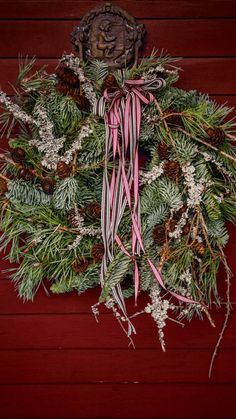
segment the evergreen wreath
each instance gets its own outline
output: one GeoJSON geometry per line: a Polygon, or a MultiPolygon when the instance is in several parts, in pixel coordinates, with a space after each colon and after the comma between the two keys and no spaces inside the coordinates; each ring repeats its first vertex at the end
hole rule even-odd
{"type": "MultiPolygon", "coordinates": [[[[2,135],[8,135],[10,149],[1,154],[0,192],[1,196],[1,251],[5,251],[7,260],[19,263],[11,275],[22,300],[32,300],[40,285],[47,279],[53,293],[63,293],[75,290],[80,294],[98,285],[104,250],[101,227],[101,208],[106,131],[103,117],[92,112],[96,102],[105,93],[122,89],[125,80],[162,80],[162,88],[151,87],[155,99],[151,104],[142,106],[142,114],[139,153],[143,164],[139,173],[141,207],[142,235],[146,251],[164,279],[166,291],[159,285],[147,263],[146,255],[141,253],[136,262],[141,273],[140,289],[149,295],[150,301],[142,312],[150,314],[156,323],[162,348],[165,349],[163,329],[168,319],[179,322],[206,314],[210,322],[214,324],[207,308],[213,304],[222,305],[217,289],[217,272],[221,261],[225,267],[227,278],[227,312],[224,325],[216,349],[223,335],[230,312],[230,282],[231,272],[224,253],[224,247],[229,239],[225,221],[235,222],[236,212],[236,161],[234,129],[235,123],[228,117],[232,109],[218,104],[194,90],[186,91],[173,86],[178,78],[178,69],[170,56],[153,54],[148,58],[143,58],[137,66],[111,72],[105,63],[98,61],[83,63],[74,54],[63,55],[54,74],[48,74],[45,68],[34,72],[35,60],[21,61],[15,96],[10,98],[0,91],[2,135]],[[190,303],[179,301],[168,292],[185,297],[190,303]]],[[[113,291],[118,284],[125,299],[134,296],[133,260],[115,243],[113,260],[107,269],[99,301],[92,309],[97,316],[101,302],[110,308],[124,329],[129,320],[116,304],[113,291]]],[[[132,229],[129,207],[125,206],[118,232],[126,249],[131,250],[132,229]]],[[[106,163],[109,177],[116,162],[110,155],[106,163]]]]}

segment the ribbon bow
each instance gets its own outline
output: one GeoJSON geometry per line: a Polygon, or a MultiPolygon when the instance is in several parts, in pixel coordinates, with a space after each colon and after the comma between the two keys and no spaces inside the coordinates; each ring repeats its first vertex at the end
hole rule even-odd
{"type": "MultiPolygon", "coordinates": [[[[122,89],[118,89],[111,91],[105,90],[103,96],[94,104],[94,113],[104,118],[106,130],[105,153],[105,163],[103,179],[102,201],[101,222],[102,234],[104,245],[104,256],[102,262],[100,280],[102,286],[104,285],[104,281],[107,269],[113,258],[113,253],[114,243],[116,243],[124,253],[132,259],[134,266],[135,305],[137,302],[140,284],[140,277],[137,259],[141,251],[144,253],[148,264],[155,278],[163,289],[166,290],[162,275],[157,269],[146,253],[141,233],[140,201],[139,196],[139,144],[142,110],[142,105],[148,105],[154,101],[154,97],[150,90],[154,89],[157,90],[165,86],[165,81],[160,78],[151,81],[139,80],[126,80],[122,89]],[[117,232],[125,209],[128,204],[130,212],[132,227],[132,251],[128,252],[117,232]],[[113,165],[111,178],[109,181],[108,168],[109,157],[112,153],[113,157],[113,165]],[[108,110],[105,109],[108,103],[108,110]]],[[[112,290],[115,299],[129,323],[129,328],[128,335],[135,331],[126,314],[126,310],[123,295],[119,283],[112,290]]],[[[179,300],[183,302],[194,303],[194,301],[170,291],[169,292],[179,300]]]]}

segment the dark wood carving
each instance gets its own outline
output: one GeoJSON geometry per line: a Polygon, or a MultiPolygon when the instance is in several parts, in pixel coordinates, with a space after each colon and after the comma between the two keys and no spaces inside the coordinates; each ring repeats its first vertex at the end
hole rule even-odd
{"type": "Polygon", "coordinates": [[[94,9],[84,16],[79,26],[75,27],[72,33],[72,42],[79,53],[80,59],[90,61],[96,59],[104,61],[112,68],[121,68],[132,63],[135,64],[137,63],[139,49],[142,45],[142,41],[145,34],[145,29],[143,24],[138,24],[134,18],[120,8],[109,3],[106,3],[94,9]]]}

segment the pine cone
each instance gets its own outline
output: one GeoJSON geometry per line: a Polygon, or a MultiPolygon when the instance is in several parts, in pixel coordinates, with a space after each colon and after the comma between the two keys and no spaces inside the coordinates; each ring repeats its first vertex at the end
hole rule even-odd
{"type": "Polygon", "coordinates": [[[170,219],[165,222],[165,227],[167,231],[173,232],[175,229],[176,225],[176,221],[174,219],[170,219]]]}
{"type": "Polygon", "coordinates": [[[167,160],[164,165],[164,174],[168,176],[169,177],[174,180],[176,179],[178,175],[180,170],[180,166],[178,162],[173,160],[167,160]]]}
{"type": "Polygon", "coordinates": [[[47,194],[53,194],[55,185],[54,181],[50,178],[45,178],[41,180],[41,184],[43,191],[47,194]]]}
{"type": "Polygon", "coordinates": [[[22,162],[25,158],[26,152],[25,154],[25,150],[19,147],[11,149],[11,156],[13,161],[18,163],[22,162]]]}
{"type": "Polygon", "coordinates": [[[72,267],[72,269],[77,273],[82,273],[86,271],[89,265],[90,264],[88,260],[83,258],[84,257],[79,257],[73,262],[72,267]]]}
{"type": "Polygon", "coordinates": [[[166,145],[164,141],[161,141],[158,145],[157,147],[157,151],[159,156],[161,160],[167,160],[169,158],[169,154],[170,152],[168,146],[166,145]]]}
{"type": "Polygon", "coordinates": [[[81,215],[86,216],[88,216],[94,218],[100,218],[101,216],[101,207],[99,203],[95,201],[88,204],[83,208],[80,211],[81,215]]]}
{"type": "Polygon", "coordinates": [[[183,228],[182,231],[183,235],[187,235],[190,231],[190,227],[191,227],[190,223],[186,223],[183,228]]]}
{"type": "Polygon", "coordinates": [[[33,173],[32,172],[29,168],[23,167],[18,171],[18,175],[19,177],[20,178],[26,181],[32,181],[34,177],[33,173]]]}
{"type": "Polygon", "coordinates": [[[199,255],[203,256],[205,252],[205,248],[203,244],[198,242],[195,242],[193,245],[193,247],[197,252],[199,255]]]}
{"type": "Polygon", "coordinates": [[[72,98],[76,98],[80,93],[80,90],[77,88],[67,84],[61,80],[56,83],[56,88],[60,93],[64,95],[68,95],[72,97],[72,98]]]}
{"type": "Polygon", "coordinates": [[[63,161],[59,161],[57,164],[57,174],[60,179],[65,179],[65,178],[70,176],[71,171],[70,166],[63,161]]]}
{"type": "Polygon", "coordinates": [[[155,243],[159,245],[163,244],[165,241],[166,236],[165,233],[165,227],[162,225],[159,225],[155,226],[152,233],[153,237],[155,243]]]}
{"type": "Polygon", "coordinates": [[[74,72],[74,71],[62,63],[61,62],[59,66],[56,70],[56,74],[58,78],[67,84],[74,87],[79,88],[80,84],[80,82],[78,77],[74,72]]]}
{"type": "Polygon", "coordinates": [[[78,226],[78,224],[76,211],[74,208],[70,210],[68,218],[69,222],[71,226],[77,228],[78,226]]]}
{"type": "Polygon", "coordinates": [[[223,130],[220,128],[208,128],[206,132],[207,132],[208,138],[209,143],[217,147],[217,146],[221,145],[225,138],[225,134],[223,130]]]}
{"type": "Polygon", "coordinates": [[[0,194],[1,196],[5,194],[8,190],[7,182],[4,178],[0,178],[0,194]]]}
{"type": "Polygon", "coordinates": [[[179,221],[182,216],[183,213],[186,212],[187,208],[187,206],[185,203],[179,210],[174,212],[173,217],[174,220],[179,221]]]}
{"type": "Polygon", "coordinates": [[[101,262],[103,258],[104,252],[104,247],[103,243],[95,243],[93,247],[91,253],[93,258],[95,262],[101,262]]]}
{"type": "Polygon", "coordinates": [[[168,111],[164,112],[165,119],[167,123],[172,125],[175,126],[182,126],[182,119],[181,114],[175,111],[176,110],[169,109],[168,111]]]}
{"type": "Polygon", "coordinates": [[[88,112],[90,111],[90,106],[91,108],[90,102],[85,96],[81,95],[78,95],[74,97],[75,103],[76,101],[77,106],[81,111],[88,112]]]}
{"type": "Polygon", "coordinates": [[[102,84],[101,87],[101,93],[102,93],[107,89],[113,89],[118,87],[118,84],[116,79],[114,75],[112,74],[108,74],[104,79],[102,84]]]}

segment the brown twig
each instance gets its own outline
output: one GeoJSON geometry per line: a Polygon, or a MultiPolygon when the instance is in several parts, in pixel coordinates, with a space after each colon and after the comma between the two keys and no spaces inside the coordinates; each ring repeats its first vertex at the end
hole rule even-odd
{"type": "Polygon", "coordinates": [[[228,324],[230,313],[231,306],[230,301],[230,284],[231,286],[230,280],[231,276],[231,272],[229,268],[223,251],[221,247],[220,248],[224,264],[226,271],[227,275],[226,280],[227,287],[226,294],[227,299],[226,304],[226,308],[225,319],[222,327],[212,355],[210,364],[209,369],[209,379],[211,376],[214,362],[217,355],[220,344],[222,340],[228,324]]]}
{"type": "Polygon", "coordinates": [[[186,135],[195,140],[216,151],[220,154],[235,162],[236,162],[236,158],[235,158],[227,153],[221,150],[220,150],[216,147],[199,138],[196,137],[190,133],[181,128],[177,128],[178,131],[182,132],[186,135]]]}

